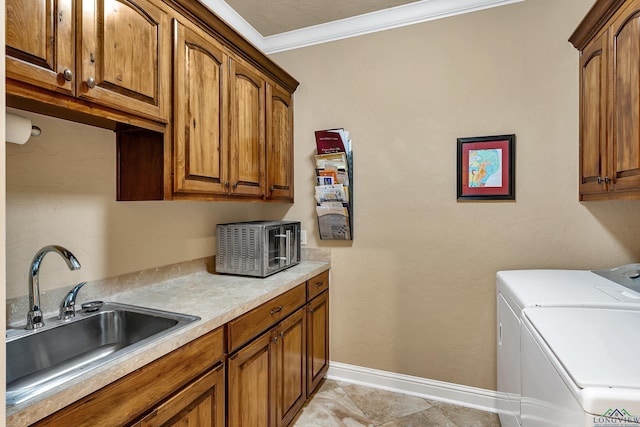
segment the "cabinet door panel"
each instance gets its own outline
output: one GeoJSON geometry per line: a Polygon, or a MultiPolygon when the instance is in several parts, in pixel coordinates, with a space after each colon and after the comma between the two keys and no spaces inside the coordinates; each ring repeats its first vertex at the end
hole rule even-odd
{"type": "Polygon", "coordinates": [[[174,20],[174,96],[175,186],[174,191],[201,192],[211,194],[223,194],[227,192],[228,179],[226,175],[226,145],[224,141],[226,116],[224,106],[226,87],[227,56],[219,45],[210,38],[206,38],[174,20]]]}
{"type": "Polygon", "coordinates": [[[613,46],[614,58],[612,83],[613,87],[613,106],[612,110],[613,130],[613,151],[614,155],[611,161],[614,181],[613,190],[640,189],[640,39],[640,1],[634,1],[625,14],[613,24],[613,46]]]}
{"type": "Polygon", "coordinates": [[[157,118],[163,118],[165,113],[161,108],[161,93],[166,90],[166,82],[169,78],[166,67],[169,59],[168,47],[168,18],[165,12],[146,0],[96,0],[82,2],[82,25],[79,70],[81,74],[77,89],[79,96],[104,105],[135,112],[157,118]]]}
{"type": "Polygon", "coordinates": [[[274,401],[275,385],[272,372],[275,368],[274,351],[274,345],[272,339],[272,330],[265,333],[246,347],[240,350],[228,359],[228,415],[229,427],[268,427],[274,425],[275,413],[273,406],[274,401]]]}
{"type": "Polygon", "coordinates": [[[139,422],[135,427],[159,427],[182,426],[213,427],[225,427],[225,400],[224,365],[219,365],[216,369],[204,375],[183,389],[139,422]]]}
{"type": "Polygon", "coordinates": [[[581,107],[580,152],[580,194],[587,194],[599,193],[606,191],[606,185],[603,181],[606,174],[607,160],[607,122],[606,118],[607,110],[606,83],[607,74],[606,69],[607,60],[606,47],[607,38],[606,34],[591,42],[584,50],[581,57],[581,86],[580,91],[581,107]]]}
{"type": "Polygon", "coordinates": [[[72,95],[74,91],[73,79],[74,63],[74,41],[75,23],[73,2],[69,0],[32,0],[28,2],[21,0],[6,0],[6,73],[7,77],[48,89],[72,95]],[[63,77],[66,69],[68,81],[63,77]]]}
{"type": "Polygon", "coordinates": [[[231,94],[230,107],[231,111],[230,176],[232,194],[256,196],[264,196],[265,176],[264,168],[265,160],[265,81],[257,71],[235,60],[231,60],[231,94]]]}
{"type": "Polygon", "coordinates": [[[277,387],[277,426],[287,426],[293,418],[302,407],[306,398],[306,318],[306,313],[304,307],[283,321],[276,330],[277,338],[277,365],[276,369],[277,375],[276,381],[277,387]]]}
{"type": "Polygon", "coordinates": [[[308,306],[308,323],[307,327],[308,333],[307,344],[307,394],[310,395],[318,385],[324,376],[328,369],[329,363],[329,305],[328,292],[324,292],[312,300],[308,306]]]}
{"type": "Polygon", "coordinates": [[[266,153],[267,163],[267,196],[271,199],[280,199],[293,202],[293,108],[291,95],[282,89],[272,84],[267,84],[267,149],[266,153]]]}

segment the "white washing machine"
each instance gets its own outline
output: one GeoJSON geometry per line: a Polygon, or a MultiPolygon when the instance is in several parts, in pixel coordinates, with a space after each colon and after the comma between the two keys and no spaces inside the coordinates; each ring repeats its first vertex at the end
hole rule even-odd
{"type": "Polygon", "coordinates": [[[581,427],[640,426],[640,310],[616,308],[556,307],[524,308],[522,327],[522,390],[521,421],[523,427],[581,427]]]}
{"type": "Polygon", "coordinates": [[[524,270],[502,271],[497,273],[497,383],[499,395],[498,404],[498,412],[503,427],[517,427],[521,425],[521,326],[523,309],[528,307],[553,306],[612,307],[640,307],[640,283],[637,283],[637,275],[640,271],[640,264],[628,265],[594,272],[585,270],[524,270]],[[635,284],[639,287],[631,289],[627,287],[635,284]],[[615,282],[625,282],[624,286],[615,282]]]}

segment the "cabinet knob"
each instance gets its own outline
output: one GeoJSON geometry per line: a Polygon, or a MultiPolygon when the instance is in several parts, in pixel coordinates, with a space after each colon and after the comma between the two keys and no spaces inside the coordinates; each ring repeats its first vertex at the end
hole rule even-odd
{"type": "Polygon", "coordinates": [[[597,182],[600,186],[603,182],[603,181],[602,177],[599,176],[597,179],[597,182]]]}
{"type": "Polygon", "coordinates": [[[89,77],[86,82],[88,87],[91,89],[95,87],[96,86],[96,82],[94,78],[93,77],[89,77]]]}
{"type": "Polygon", "coordinates": [[[315,287],[319,287],[323,285],[323,282],[316,282],[315,285],[315,287]]]}
{"type": "Polygon", "coordinates": [[[273,193],[275,188],[272,184],[270,187],[270,193],[273,193]]]}
{"type": "Polygon", "coordinates": [[[71,81],[73,78],[73,73],[70,69],[66,68],[63,72],[63,76],[64,80],[69,81],[71,81]]]}

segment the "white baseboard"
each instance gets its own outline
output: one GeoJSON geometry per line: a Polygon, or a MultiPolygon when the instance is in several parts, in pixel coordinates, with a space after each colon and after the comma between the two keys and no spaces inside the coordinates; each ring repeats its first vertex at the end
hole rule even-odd
{"type": "Polygon", "coordinates": [[[406,375],[336,362],[330,362],[327,378],[333,380],[346,382],[418,397],[449,403],[495,413],[498,412],[498,401],[500,393],[490,390],[406,375]]]}

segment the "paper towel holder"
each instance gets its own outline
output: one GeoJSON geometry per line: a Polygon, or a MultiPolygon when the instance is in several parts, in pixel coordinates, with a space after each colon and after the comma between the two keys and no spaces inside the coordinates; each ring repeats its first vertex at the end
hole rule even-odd
{"type": "Polygon", "coordinates": [[[5,141],[21,145],[27,142],[32,137],[40,136],[42,132],[40,128],[32,123],[30,119],[7,111],[6,113],[5,132],[5,141]]]}

